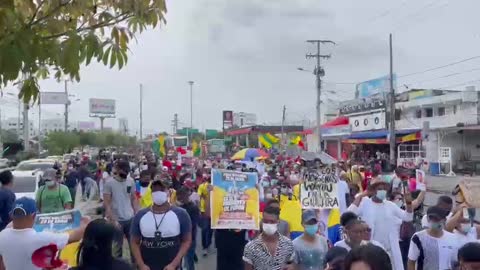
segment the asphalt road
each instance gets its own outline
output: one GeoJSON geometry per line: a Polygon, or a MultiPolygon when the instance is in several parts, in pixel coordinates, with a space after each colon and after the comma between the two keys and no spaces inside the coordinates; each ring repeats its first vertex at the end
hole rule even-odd
{"type": "MultiPolygon", "coordinates": [[[[438,197],[443,194],[450,195],[452,191],[457,184],[464,176],[449,177],[435,176],[426,176],[427,192],[425,202],[427,206],[434,205],[438,197]]],[[[196,265],[196,270],[212,270],[216,269],[216,251],[213,245],[211,247],[208,256],[204,257],[202,255],[201,244],[200,229],[197,238],[197,253],[199,261],[196,265]]],[[[86,202],[81,201],[80,196],[81,192],[77,192],[77,208],[81,210],[84,215],[95,216],[95,209],[99,206],[99,202],[91,200],[86,202]]],[[[480,177],[465,177],[476,181],[480,181],[480,177]]]]}

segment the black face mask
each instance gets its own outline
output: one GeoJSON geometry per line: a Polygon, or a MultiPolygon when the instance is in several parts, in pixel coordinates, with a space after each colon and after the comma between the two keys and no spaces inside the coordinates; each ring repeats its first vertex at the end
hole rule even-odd
{"type": "Polygon", "coordinates": [[[128,174],[121,172],[122,173],[118,173],[119,177],[123,179],[126,179],[128,175],[128,174]]]}
{"type": "Polygon", "coordinates": [[[148,187],[150,183],[148,182],[140,182],[140,186],[143,187],[148,187]]]}

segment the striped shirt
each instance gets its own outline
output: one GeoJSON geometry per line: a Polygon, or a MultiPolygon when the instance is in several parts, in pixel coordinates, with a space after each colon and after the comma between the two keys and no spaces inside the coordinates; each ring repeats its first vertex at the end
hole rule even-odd
{"type": "Polygon", "coordinates": [[[295,256],[294,247],[292,241],[288,238],[282,235],[278,234],[279,237],[275,256],[272,256],[269,252],[266,245],[263,241],[261,235],[251,241],[245,246],[243,260],[249,264],[252,265],[254,270],[283,270],[286,265],[294,262],[295,256]]]}

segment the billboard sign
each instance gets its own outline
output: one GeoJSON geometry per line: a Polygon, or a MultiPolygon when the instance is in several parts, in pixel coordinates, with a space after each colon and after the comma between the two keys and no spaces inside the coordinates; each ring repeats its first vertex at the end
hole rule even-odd
{"type": "Polygon", "coordinates": [[[66,93],[64,92],[41,92],[40,95],[40,104],[57,104],[64,105],[68,103],[68,98],[66,93]]]}
{"type": "Polygon", "coordinates": [[[228,129],[232,127],[233,125],[233,111],[223,111],[223,129],[228,129]]]}
{"type": "Polygon", "coordinates": [[[89,101],[89,110],[90,114],[101,115],[115,115],[116,109],[115,100],[111,99],[97,99],[91,98],[89,101]]]}
{"type": "MultiPolygon", "coordinates": [[[[389,75],[371,80],[357,84],[356,87],[356,93],[355,97],[358,98],[364,98],[369,97],[373,95],[384,93],[389,91],[390,89],[390,77],[389,75]]],[[[396,74],[393,74],[393,84],[394,90],[396,87],[396,74]]]]}

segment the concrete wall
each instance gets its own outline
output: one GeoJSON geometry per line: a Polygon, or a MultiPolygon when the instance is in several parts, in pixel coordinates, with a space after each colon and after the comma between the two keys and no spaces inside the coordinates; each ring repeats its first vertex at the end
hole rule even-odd
{"type": "Polygon", "coordinates": [[[480,160],[480,131],[469,130],[465,130],[463,134],[460,134],[456,132],[445,134],[441,136],[440,143],[440,147],[451,147],[453,156],[454,164],[461,159],[462,153],[468,153],[472,160],[480,160]]]}
{"type": "Polygon", "coordinates": [[[412,129],[416,128],[421,129],[424,121],[430,121],[430,129],[449,127],[455,127],[459,123],[463,123],[466,125],[474,125],[478,124],[478,109],[476,103],[461,103],[457,104],[439,104],[421,107],[405,108],[402,109],[401,120],[396,121],[396,129],[412,129]],[[425,116],[425,108],[433,108],[433,117],[428,117],[425,116]],[[442,116],[438,115],[438,110],[439,106],[445,108],[445,115],[442,116]],[[422,108],[422,118],[416,118],[416,111],[422,108]]]}

